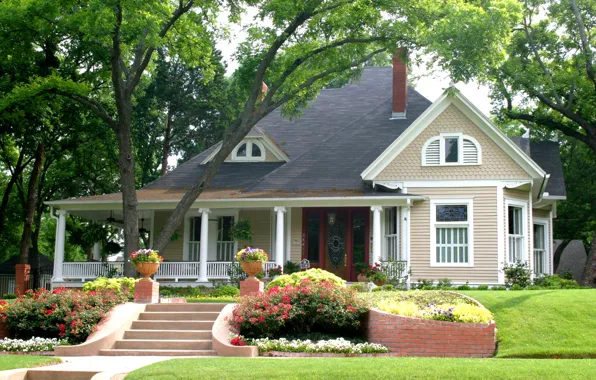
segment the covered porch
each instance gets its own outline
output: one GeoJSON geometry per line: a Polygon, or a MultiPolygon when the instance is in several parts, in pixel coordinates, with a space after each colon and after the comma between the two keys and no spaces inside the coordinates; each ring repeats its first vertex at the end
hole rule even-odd
{"type": "MultiPolygon", "coordinates": [[[[412,204],[410,198],[398,196],[376,197],[377,204],[370,206],[371,201],[360,197],[350,200],[342,198],[320,202],[288,199],[273,206],[270,201],[254,200],[250,203],[230,202],[211,202],[189,210],[182,225],[177,229],[169,245],[160,254],[165,258],[155,276],[156,280],[171,286],[208,285],[218,281],[225,282],[229,280],[229,271],[234,263],[234,256],[239,249],[248,244],[264,249],[271,259],[263,267],[266,275],[268,269],[284,265],[288,260],[297,264],[304,259],[308,259],[311,266],[325,269],[349,281],[356,281],[357,271],[364,265],[390,261],[399,265],[392,270],[409,273],[409,211],[412,204]],[[252,231],[252,241],[236,241],[231,236],[231,228],[240,220],[250,221],[252,231]]],[[[64,262],[65,219],[69,213],[91,220],[119,225],[122,221],[120,203],[104,204],[97,205],[81,204],[60,205],[61,209],[56,212],[57,223],[53,286],[77,287],[97,277],[123,275],[124,261],[101,261],[101,246],[95,244],[93,262],[64,262]]],[[[148,246],[152,247],[154,238],[164,226],[173,208],[154,207],[140,202],[140,218],[139,225],[146,229],[148,246]]]]}

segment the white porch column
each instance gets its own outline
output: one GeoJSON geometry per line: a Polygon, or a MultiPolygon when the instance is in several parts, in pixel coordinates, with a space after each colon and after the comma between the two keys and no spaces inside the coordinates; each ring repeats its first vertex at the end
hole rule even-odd
{"type": "Polygon", "coordinates": [[[100,261],[101,257],[100,250],[100,244],[99,242],[95,242],[93,248],[93,259],[96,261],[100,261]]]}
{"type": "Polygon", "coordinates": [[[286,207],[275,207],[274,210],[276,214],[276,240],[275,257],[275,261],[276,265],[283,267],[284,263],[284,214],[286,211],[286,207]]]}
{"type": "Polygon", "coordinates": [[[57,232],[55,248],[54,259],[54,267],[53,282],[60,282],[64,281],[63,276],[64,249],[65,245],[65,235],[66,215],[66,211],[61,210],[57,211],[58,216],[57,227],[57,232]]]}
{"type": "Polygon", "coordinates": [[[381,260],[381,245],[382,241],[381,232],[381,216],[382,206],[372,206],[371,210],[373,213],[373,238],[372,261],[373,265],[381,260]]]}
{"type": "Polygon", "coordinates": [[[202,208],[198,210],[201,215],[200,247],[200,253],[199,276],[197,282],[208,282],[207,273],[208,247],[208,234],[209,216],[210,210],[207,208],[202,208]]]}

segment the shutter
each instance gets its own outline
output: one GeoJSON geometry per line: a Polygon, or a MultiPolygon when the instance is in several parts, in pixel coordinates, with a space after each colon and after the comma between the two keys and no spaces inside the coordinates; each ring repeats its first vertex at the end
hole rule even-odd
{"type": "Polygon", "coordinates": [[[465,139],[464,138],[463,145],[463,164],[477,164],[479,161],[478,153],[478,149],[476,145],[471,140],[465,139]]]}
{"type": "Polygon", "coordinates": [[[438,139],[429,144],[426,149],[425,154],[425,164],[428,165],[439,165],[440,163],[440,140],[438,139]]]}

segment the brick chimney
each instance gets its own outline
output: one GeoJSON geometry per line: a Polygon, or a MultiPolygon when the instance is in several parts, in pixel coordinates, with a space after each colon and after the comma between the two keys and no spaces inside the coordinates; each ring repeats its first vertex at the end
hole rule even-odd
{"type": "Polygon", "coordinates": [[[393,56],[393,77],[392,94],[393,98],[392,103],[392,115],[391,119],[406,119],[407,96],[408,92],[407,67],[405,60],[408,52],[402,48],[396,51],[393,56]]]}

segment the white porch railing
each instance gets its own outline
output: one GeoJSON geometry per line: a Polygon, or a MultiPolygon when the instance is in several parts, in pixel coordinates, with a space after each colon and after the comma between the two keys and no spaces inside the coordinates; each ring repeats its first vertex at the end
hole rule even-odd
{"type": "MultiPolygon", "coordinates": [[[[216,241],[216,257],[218,262],[232,261],[235,254],[235,241],[216,241]]],[[[189,261],[200,261],[200,241],[189,241],[189,261]]]]}
{"type": "MultiPolygon", "coordinates": [[[[163,262],[155,276],[156,279],[172,279],[176,282],[181,279],[199,279],[199,262],[163,262]]],[[[228,279],[228,270],[234,262],[228,261],[224,262],[207,262],[207,279],[228,279]]],[[[265,274],[268,269],[275,267],[275,262],[266,262],[263,267],[265,274]]]]}
{"type": "Polygon", "coordinates": [[[386,256],[388,260],[396,260],[394,261],[401,260],[401,259],[402,258],[398,257],[399,252],[398,247],[398,237],[395,233],[391,235],[385,235],[386,256]]]}
{"type": "Polygon", "coordinates": [[[107,276],[113,270],[117,275],[121,275],[123,272],[124,262],[64,262],[63,264],[63,278],[66,280],[79,279],[82,281],[94,279],[98,277],[107,276]]]}

